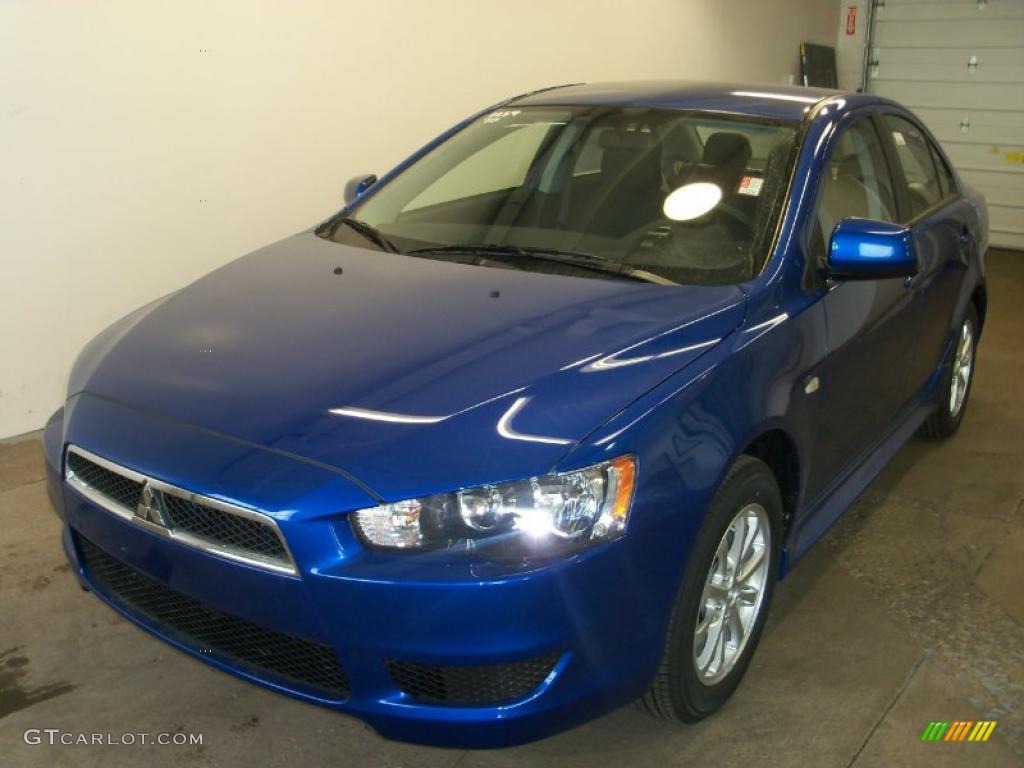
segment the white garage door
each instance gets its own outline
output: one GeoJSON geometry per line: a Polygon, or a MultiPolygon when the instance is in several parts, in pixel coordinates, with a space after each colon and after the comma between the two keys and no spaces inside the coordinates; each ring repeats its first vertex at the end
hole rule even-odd
{"type": "Polygon", "coordinates": [[[875,7],[867,90],[897,100],[915,112],[935,134],[966,181],[984,193],[990,208],[991,244],[1024,249],[1024,0],[878,0],[875,7]]]}

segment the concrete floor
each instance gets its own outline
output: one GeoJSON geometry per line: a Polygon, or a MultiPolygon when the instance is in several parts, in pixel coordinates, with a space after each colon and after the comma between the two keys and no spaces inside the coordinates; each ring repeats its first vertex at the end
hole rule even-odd
{"type": "Polygon", "coordinates": [[[64,562],[58,539],[59,527],[46,498],[37,441],[0,444],[0,763],[7,766],[120,765],[290,765],[546,766],[603,762],[640,766],[734,765],[761,758],[772,766],[1007,766],[1024,764],[1024,345],[1024,254],[991,253],[990,309],[970,406],[958,437],[944,444],[913,440],[779,589],[764,638],[743,685],[722,713],[696,726],[670,729],[629,707],[554,738],[520,748],[470,753],[390,743],[356,720],[274,694],[211,669],[152,638],[79,589],[64,562]],[[75,732],[202,732],[203,746],[26,746],[21,735],[29,728],[55,728],[75,732]],[[930,720],[999,720],[988,743],[920,743],[919,738],[930,720]]]}

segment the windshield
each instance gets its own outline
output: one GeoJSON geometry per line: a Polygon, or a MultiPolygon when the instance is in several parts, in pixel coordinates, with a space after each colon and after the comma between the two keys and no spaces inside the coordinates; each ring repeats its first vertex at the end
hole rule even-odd
{"type": "Polygon", "coordinates": [[[659,276],[678,284],[722,284],[753,278],[767,256],[784,197],[798,132],[795,124],[676,110],[601,107],[507,107],[484,115],[418,160],[347,213],[351,226],[339,226],[345,214],[321,228],[320,236],[368,247],[384,247],[434,258],[456,251],[516,252],[516,267],[567,273],[566,256],[586,258],[579,268],[602,267],[595,276],[615,276],[612,267],[659,276]],[[529,257],[529,251],[562,254],[562,262],[529,257]]]}

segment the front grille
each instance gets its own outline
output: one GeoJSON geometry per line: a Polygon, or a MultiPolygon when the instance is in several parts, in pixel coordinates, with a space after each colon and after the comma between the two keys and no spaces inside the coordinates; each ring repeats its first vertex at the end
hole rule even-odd
{"type": "Polygon", "coordinates": [[[489,665],[462,666],[429,665],[398,661],[386,661],[386,667],[394,683],[405,693],[421,702],[468,706],[492,705],[523,698],[533,692],[550,675],[559,657],[557,653],[523,661],[489,665]]]}
{"type": "Polygon", "coordinates": [[[295,565],[272,518],[213,500],[201,500],[195,494],[156,480],[150,480],[135,471],[123,468],[99,457],[91,457],[79,448],[70,446],[67,455],[67,475],[70,482],[98,503],[123,517],[132,518],[147,486],[153,495],[153,501],[162,511],[166,523],[165,530],[183,543],[225,556],[241,559],[276,570],[295,573],[295,565]]]}
{"type": "Polygon", "coordinates": [[[69,452],[67,458],[68,471],[72,473],[83,483],[93,488],[96,492],[128,510],[134,511],[141,497],[143,487],[143,483],[131,479],[89,460],[78,453],[69,452]]]}
{"type": "Polygon", "coordinates": [[[79,534],[78,541],[89,581],[111,600],[187,647],[208,653],[257,676],[275,678],[296,688],[333,699],[345,698],[349,691],[348,680],[333,650],[328,646],[265,628],[207,606],[154,580],[112,557],[79,534]]]}
{"type": "Polygon", "coordinates": [[[232,514],[176,496],[164,493],[164,501],[170,528],[175,531],[182,531],[233,550],[237,550],[273,560],[288,562],[289,558],[284,546],[275,529],[255,519],[232,514]]]}

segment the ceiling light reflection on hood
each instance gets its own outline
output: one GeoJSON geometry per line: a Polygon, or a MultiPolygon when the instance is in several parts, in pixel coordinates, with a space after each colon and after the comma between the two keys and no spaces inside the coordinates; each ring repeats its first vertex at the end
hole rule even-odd
{"type": "Polygon", "coordinates": [[[512,427],[512,421],[515,417],[530,401],[531,397],[520,397],[507,409],[497,424],[497,433],[507,439],[555,445],[570,445],[573,441],[569,439],[554,437],[531,435],[519,432],[512,427]]]}
{"type": "Polygon", "coordinates": [[[722,197],[722,190],[718,185],[708,182],[698,182],[685,185],[676,189],[667,196],[663,205],[663,212],[666,217],[674,221],[688,221],[701,217],[713,209],[720,201],[722,197]]]}
{"type": "Polygon", "coordinates": [[[328,409],[330,413],[336,415],[381,422],[412,424],[435,424],[446,420],[451,416],[420,416],[388,412],[352,407],[328,409]]]}

